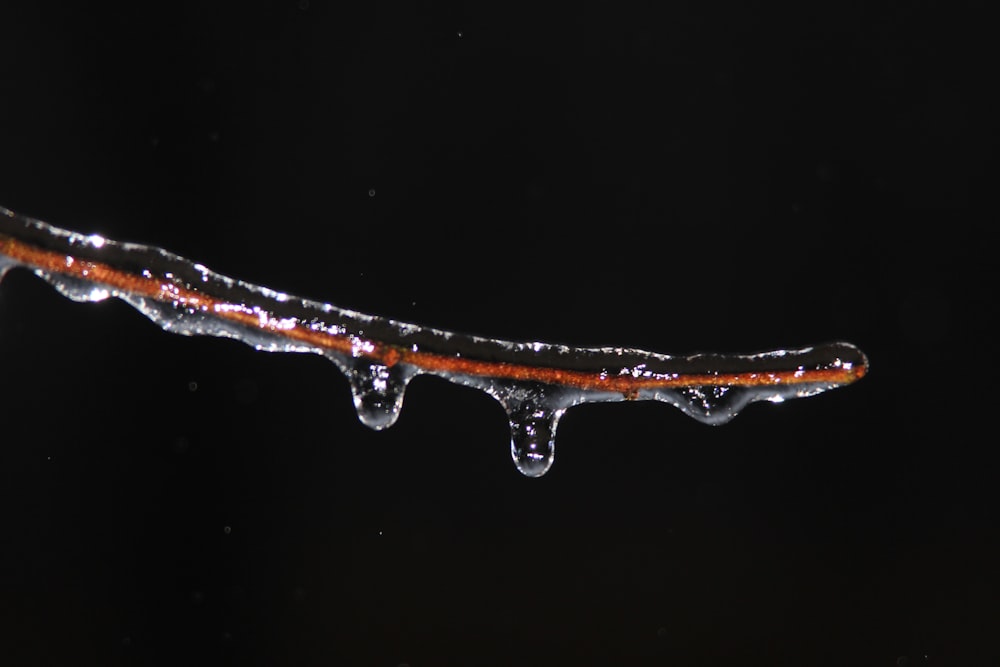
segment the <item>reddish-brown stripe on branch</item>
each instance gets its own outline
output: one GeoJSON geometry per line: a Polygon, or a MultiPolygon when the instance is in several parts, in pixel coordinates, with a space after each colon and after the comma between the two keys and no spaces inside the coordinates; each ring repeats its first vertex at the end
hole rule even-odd
{"type": "Polygon", "coordinates": [[[139,275],[100,262],[78,259],[65,253],[49,250],[0,234],[0,252],[17,261],[42,270],[85,280],[124,292],[189,309],[200,310],[247,327],[255,328],[315,347],[363,357],[391,366],[404,362],[424,371],[539,382],[589,390],[617,392],[632,396],[640,390],[700,386],[753,387],[820,383],[829,384],[847,384],[863,377],[868,370],[864,364],[844,365],[828,368],[732,373],[669,374],[663,373],[635,376],[631,374],[617,375],[507,362],[496,362],[415,350],[385,342],[304,326],[297,319],[279,319],[261,306],[234,303],[177,283],[166,277],[139,275]]]}

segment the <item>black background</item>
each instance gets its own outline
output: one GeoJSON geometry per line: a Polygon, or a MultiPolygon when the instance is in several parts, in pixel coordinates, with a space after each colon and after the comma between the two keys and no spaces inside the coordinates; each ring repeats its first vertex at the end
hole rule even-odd
{"type": "Polygon", "coordinates": [[[23,270],[7,275],[0,296],[0,665],[214,664],[311,665],[982,665],[1000,661],[1000,589],[991,339],[976,322],[994,308],[987,234],[996,222],[975,205],[996,166],[986,20],[965,4],[928,2],[840,3],[790,8],[762,3],[593,4],[548,11],[538,4],[271,3],[3,3],[0,13],[0,205],[71,229],[162,246],[228,275],[363,311],[493,337],[590,345],[625,345],[670,353],[743,352],[847,339],[868,352],[872,373],[857,385],[807,400],[750,407],[729,426],[706,427],[661,404],[615,404],[576,408],[562,420],[554,469],[542,479],[521,478],[510,461],[505,414],[489,397],[430,377],[413,381],[399,422],[386,432],[368,431],[353,415],[347,382],[319,356],[262,354],[230,340],[169,336],[120,301],[74,304],[23,270]]]}

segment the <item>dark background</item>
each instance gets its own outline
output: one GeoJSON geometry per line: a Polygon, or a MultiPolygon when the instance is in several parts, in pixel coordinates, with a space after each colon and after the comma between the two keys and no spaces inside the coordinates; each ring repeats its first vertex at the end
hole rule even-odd
{"type": "Polygon", "coordinates": [[[612,404],[575,408],[561,421],[556,465],[543,479],[523,479],[510,461],[505,414],[492,398],[433,378],[414,380],[397,426],[373,433],[356,421],[345,379],[319,356],[262,354],[230,340],[169,336],[121,302],[73,304],[24,270],[8,274],[0,293],[0,665],[213,664],[308,665],[986,665],[1000,662],[1000,551],[991,341],[976,321],[994,308],[987,234],[996,222],[977,206],[996,166],[987,22],[967,4],[926,2],[834,3],[789,9],[760,3],[592,4],[547,12],[541,5],[291,1],[268,3],[18,3],[0,5],[0,204],[62,227],[166,247],[224,273],[281,290],[399,319],[507,339],[640,347],[668,353],[745,352],[847,339],[868,352],[872,373],[857,385],[807,400],[750,407],[730,425],[709,428],[659,404],[612,404]]]}

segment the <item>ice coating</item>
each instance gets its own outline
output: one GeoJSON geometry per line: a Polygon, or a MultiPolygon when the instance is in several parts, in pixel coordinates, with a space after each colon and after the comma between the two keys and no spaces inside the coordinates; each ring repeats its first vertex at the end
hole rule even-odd
{"type": "Polygon", "coordinates": [[[534,478],[545,474],[554,462],[556,426],[567,409],[580,404],[629,400],[654,400],[670,404],[706,424],[725,424],[749,403],[809,396],[856,381],[865,375],[869,366],[864,354],[850,343],[831,343],[795,350],[781,350],[745,355],[704,354],[673,356],[620,347],[583,348],[537,342],[512,342],[456,333],[366,314],[294,296],[226,277],[163,249],[68,231],[0,207],[0,280],[10,268],[23,267],[35,273],[69,299],[86,302],[115,297],[125,301],[165,330],[184,335],[207,335],[233,338],[263,351],[316,353],[331,360],[347,378],[360,422],[376,430],[387,428],[398,419],[408,382],[420,374],[430,374],[483,391],[495,398],[507,412],[511,431],[511,455],[519,471],[534,478]]]}

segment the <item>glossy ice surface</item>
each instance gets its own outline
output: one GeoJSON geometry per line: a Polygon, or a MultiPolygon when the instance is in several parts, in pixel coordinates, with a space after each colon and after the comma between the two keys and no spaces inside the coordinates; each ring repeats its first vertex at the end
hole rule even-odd
{"type": "Polygon", "coordinates": [[[420,374],[432,374],[486,392],[504,406],[511,428],[511,455],[519,471],[534,478],[545,474],[554,462],[556,428],[566,410],[579,404],[631,400],[655,400],[670,404],[706,424],[725,424],[750,402],[777,401],[814,395],[861,379],[869,368],[865,355],[851,343],[831,343],[795,350],[779,350],[747,355],[701,354],[679,357],[620,347],[583,348],[537,342],[513,342],[451,332],[348,310],[226,277],[163,249],[65,230],[0,207],[0,279],[10,268],[23,267],[38,275],[71,300],[90,302],[115,297],[127,302],[166,331],[186,335],[209,335],[231,338],[268,352],[312,352],[330,359],[348,379],[359,420],[376,431],[390,426],[397,420],[409,380],[420,374]]]}

